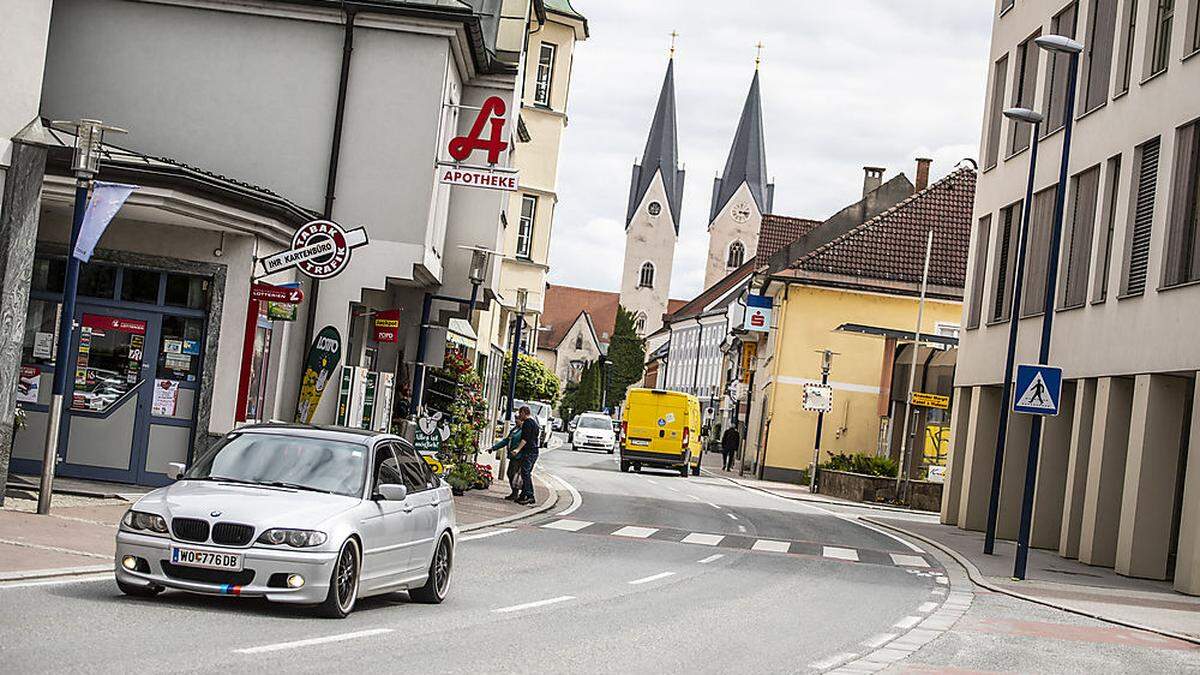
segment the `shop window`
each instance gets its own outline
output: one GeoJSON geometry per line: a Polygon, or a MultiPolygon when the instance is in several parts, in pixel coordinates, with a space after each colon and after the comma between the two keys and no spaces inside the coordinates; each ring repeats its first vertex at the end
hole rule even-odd
{"type": "Polygon", "coordinates": [[[165,305],[184,307],[195,309],[206,309],[208,305],[209,285],[209,279],[182,274],[168,273],[166,281],[165,305]]]}
{"type": "Polygon", "coordinates": [[[126,269],[123,274],[121,299],[125,301],[153,304],[158,304],[158,295],[161,273],[153,271],[136,269],[126,269]]]}
{"type": "Polygon", "coordinates": [[[53,365],[55,356],[60,303],[34,299],[29,299],[23,343],[22,365],[53,365]]]}
{"type": "Polygon", "coordinates": [[[62,293],[64,285],[66,265],[66,260],[59,258],[35,258],[33,265],[31,284],[31,290],[55,293],[62,293]]]}
{"type": "Polygon", "coordinates": [[[78,295],[85,296],[110,299],[114,297],[118,269],[110,265],[95,263],[86,263],[81,267],[77,290],[78,295]]]}
{"type": "Polygon", "coordinates": [[[117,316],[85,314],[81,322],[78,353],[74,374],[74,388],[71,409],[101,412],[114,406],[139,383],[141,366],[144,360],[146,325],[144,321],[117,316]]]}
{"type": "Polygon", "coordinates": [[[162,321],[162,326],[156,378],[164,380],[194,382],[198,381],[204,319],[164,315],[162,321]]]}

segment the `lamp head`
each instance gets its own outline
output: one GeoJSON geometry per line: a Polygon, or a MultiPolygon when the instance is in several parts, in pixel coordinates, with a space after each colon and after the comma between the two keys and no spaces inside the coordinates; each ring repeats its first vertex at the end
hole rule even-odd
{"type": "Polygon", "coordinates": [[[522,314],[526,311],[528,296],[528,289],[521,288],[516,290],[516,311],[518,314],[522,314]]]}
{"type": "Polygon", "coordinates": [[[1042,114],[1031,109],[1025,108],[1016,107],[1003,109],[1003,115],[1008,118],[1014,120],[1024,122],[1031,124],[1039,124],[1045,119],[1042,114]]]}
{"type": "Polygon", "coordinates": [[[1082,44],[1070,38],[1059,35],[1047,35],[1035,38],[1035,43],[1044,50],[1069,54],[1078,54],[1082,52],[1083,48],[1082,44]]]}

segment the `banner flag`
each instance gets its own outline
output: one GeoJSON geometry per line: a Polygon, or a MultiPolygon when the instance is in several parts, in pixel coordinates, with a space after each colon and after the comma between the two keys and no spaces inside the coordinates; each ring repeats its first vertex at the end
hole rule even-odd
{"type": "Polygon", "coordinates": [[[89,261],[98,242],[111,221],[130,195],[139,186],[124,184],[95,181],[85,212],[78,239],[73,254],[75,258],[85,263],[89,261]]]}

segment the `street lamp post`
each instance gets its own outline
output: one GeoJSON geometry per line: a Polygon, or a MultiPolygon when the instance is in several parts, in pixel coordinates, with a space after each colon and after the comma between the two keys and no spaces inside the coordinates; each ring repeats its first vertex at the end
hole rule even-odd
{"type": "MultiPolygon", "coordinates": [[[[516,296],[515,313],[511,347],[511,359],[509,377],[509,385],[507,395],[507,405],[505,434],[509,433],[506,425],[511,425],[514,415],[514,405],[520,348],[523,326],[523,316],[527,306],[528,292],[526,288],[516,289],[516,296]]],[[[508,459],[508,452],[504,451],[501,456],[501,461],[499,469],[500,475],[506,475],[508,459]]]]}
{"type": "MultiPolygon", "coordinates": [[[[1009,119],[1033,125],[1027,188],[1018,235],[1018,242],[1009,318],[1009,331],[997,435],[983,553],[991,555],[994,550],[1003,464],[1007,437],[1008,418],[1018,332],[1020,299],[1022,295],[1029,223],[1039,145],[1040,127],[1043,117],[1040,113],[1024,108],[1009,108],[1002,113],[1009,119]]],[[[983,283],[978,278],[974,283],[983,283]]]]}
{"type": "Polygon", "coordinates": [[[37,510],[42,515],[48,514],[51,505],[52,487],[58,456],[59,437],[70,358],[78,280],[81,263],[74,253],[80,235],[93,178],[98,174],[104,133],[108,131],[125,134],[125,130],[94,120],[84,119],[77,122],[52,122],[52,126],[74,130],[76,140],[71,168],[76,178],[75,198],[69,252],[64,283],[63,302],[59,319],[59,328],[51,399],[48,419],[37,510]]]}
{"type": "MultiPolygon", "coordinates": [[[[818,415],[815,434],[813,460],[809,483],[810,493],[815,494],[817,469],[821,447],[821,442],[824,417],[825,412],[821,411],[818,415]]],[[[827,387],[834,353],[830,350],[826,349],[821,351],[822,357],[822,364],[821,368],[822,376],[821,384],[827,387]]]]}
{"type": "MultiPolygon", "coordinates": [[[[1049,360],[1059,259],[1068,175],[1070,145],[1072,136],[1079,56],[1083,48],[1079,42],[1057,35],[1038,37],[1035,41],[1044,50],[1070,55],[1065,106],[1063,143],[1048,258],[1043,310],[1041,339],[1038,365],[1047,365],[1049,360]]],[[[1031,426],[1024,489],[1013,575],[1013,579],[1024,580],[1026,573],[1034,493],[1043,417],[1035,414],[1031,426]]]]}
{"type": "Polygon", "coordinates": [[[600,362],[602,381],[602,391],[601,410],[607,413],[607,398],[608,376],[608,368],[613,365],[613,362],[604,356],[600,362]]]}

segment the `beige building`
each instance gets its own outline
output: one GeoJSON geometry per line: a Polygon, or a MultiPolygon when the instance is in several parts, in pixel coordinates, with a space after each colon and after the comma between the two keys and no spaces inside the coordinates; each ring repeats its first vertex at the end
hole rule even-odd
{"type": "MultiPolygon", "coordinates": [[[[1195,241],[1200,225],[1200,30],[1200,0],[1138,3],[1133,0],[1024,1],[997,0],[966,298],[957,375],[949,476],[941,520],[974,531],[985,527],[995,451],[1005,352],[1013,311],[1021,322],[1016,362],[1036,362],[1054,198],[1067,114],[1075,115],[1050,362],[1065,369],[1062,410],[1043,427],[1030,544],[1132,577],[1173,580],[1176,590],[1200,595],[1200,447],[1200,418],[1194,389],[1200,358],[1195,319],[1200,300],[1200,255],[1195,241]],[[1002,108],[1020,105],[1046,114],[1035,177],[1024,298],[1012,299],[1016,242],[1029,167],[1030,127],[1003,119],[1002,108]],[[1075,110],[1066,110],[1066,57],[1039,50],[1032,38],[1059,33],[1084,43],[1075,110]]],[[[1017,533],[1030,427],[1030,417],[1016,414],[1010,424],[1002,471],[998,537],[1012,539],[1017,533]]]]}

